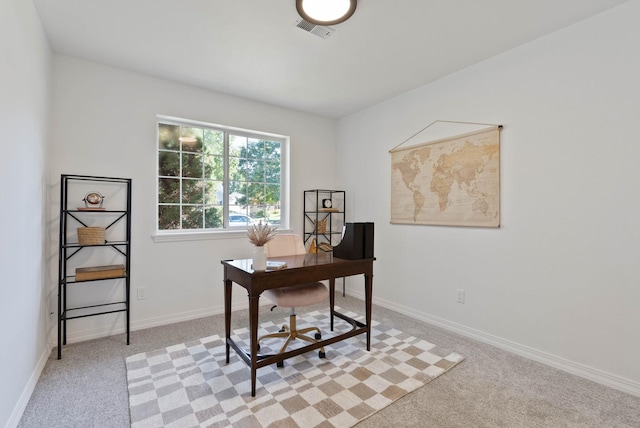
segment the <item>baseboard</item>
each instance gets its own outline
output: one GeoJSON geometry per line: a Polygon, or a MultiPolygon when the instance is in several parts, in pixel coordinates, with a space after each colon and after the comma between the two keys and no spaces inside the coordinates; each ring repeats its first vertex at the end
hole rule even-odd
{"type": "Polygon", "coordinates": [[[33,370],[29,379],[5,426],[5,428],[13,428],[17,427],[21,419],[31,397],[52,350],[51,346],[47,344],[36,365],[33,370]]]}
{"type": "MultiPolygon", "coordinates": [[[[374,297],[373,302],[377,305],[445,329],[496,347],[506,351],[544,364],[592,381],[605,386],[613,388],[632,395],[640,397],[640,383],[576,362],[572,361],[489,334],[466,326],[400,305],[390,301],[374,297]]],[[[347,288],[348,295],[364,300],[364,292],[347,288]]]]}

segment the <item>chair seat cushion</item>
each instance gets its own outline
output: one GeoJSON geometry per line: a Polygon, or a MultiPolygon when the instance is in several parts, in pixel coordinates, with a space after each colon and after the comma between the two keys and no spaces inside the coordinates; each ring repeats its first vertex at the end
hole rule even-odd
{"type": "Polygon", "coordinates": [[[328,289],[322,282],[314,282],[281,288],[265,290],[262,295],[266,297],[279,307],[300,307],[319,303],[325,300],[328,296],[328,289]]]}

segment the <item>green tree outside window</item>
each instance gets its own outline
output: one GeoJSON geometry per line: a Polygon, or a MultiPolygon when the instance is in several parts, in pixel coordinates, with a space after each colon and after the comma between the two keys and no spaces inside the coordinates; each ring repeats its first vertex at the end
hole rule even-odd
{"type": "Polygon", "coordinates": [[[205,126],[196,126],[186,123],[158,120],[158,230],[183,230],[216,229],[246,227],[250,222],[259,221],[278,224],[281,218],[282,142],[271,140],[260,135],[254,135],[250,132],[237,132],[205,126]]]}

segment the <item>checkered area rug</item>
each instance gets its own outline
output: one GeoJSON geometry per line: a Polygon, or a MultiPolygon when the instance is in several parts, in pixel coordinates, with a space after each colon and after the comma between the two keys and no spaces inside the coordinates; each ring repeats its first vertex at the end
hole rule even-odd
{"type": "MultiPolygon", "coordinates": [[[[224,338],[217,335],[155,351],[134,355],[126,359],[131,421],[131,428],[165,427],[169,428],[196,427],[350,427],[439,376],[464,359],[454,352],[442,357],[435,345],[395,330],[372,322],[371,352],[366,351],[365,334],[325,346],[326,358],[320,359],[316,350],[286,360],[282,369],[274,364],[257,370],[256,397],[250,395],[250,370],[232,349],[230,363],[226,365],[224,338]]],[[[351,325],[336,317],[334,331],[330,332],[328,315],[313,311],[297,319],[298,329],[313,325],[320,327],[325,338],[350,329],[351,325]]],[[[261,343],[261,353],[277,353],[283,339],[267,339],[261,343]]],[[[248,349],[248,329],[234,331],[234,338],[248,349]]],[[[278,331],[282,324],[266,323],[260,326],[259,335],[278,331]]],[[[358,318],[355,313],[346,313],[353,318],[358,318]]]]}

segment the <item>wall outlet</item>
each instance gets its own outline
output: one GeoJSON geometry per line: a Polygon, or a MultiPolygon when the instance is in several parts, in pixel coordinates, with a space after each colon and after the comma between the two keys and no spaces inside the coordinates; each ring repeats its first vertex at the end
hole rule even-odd
{"type": "Polygon", "coordinates": [[[455,300],[459,303],[465,303],[465,290],[459,289],[456,290],[457,296],[457,300],[455,300]]]}
{"type": "Polygon", "coordinates": [[[142,287],[138,287],[140,288],[137,288],[137,299],[139,300],[143,300],[147,298],[146,295],[146,288],[142,287]]]}

